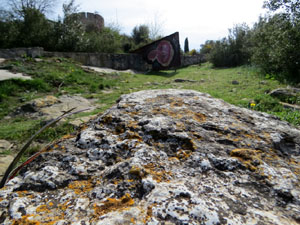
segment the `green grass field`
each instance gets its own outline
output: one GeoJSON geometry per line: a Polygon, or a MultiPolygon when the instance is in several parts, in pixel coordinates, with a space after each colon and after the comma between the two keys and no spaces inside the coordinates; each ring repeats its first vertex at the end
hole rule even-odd
{"type": "MultiPolygon", "coordinates": [[[[239,106],[267,112],[278,116],[296,126],[300,126],[300,112],[285,109],[280,105],[278,100],[272,98],[266,93],[271,90],[286,86],[273,79],[267,79],[258,72],[255,68],[249,67],[243,67],[223,69],[213,69],[210,64],[197,65],[175,70],[156,72],[149,72],[145,74],[135,74],[117,73],[107,74],[88,71],[81,68],[81,65],[70,60],[59,58],[46,58],[41,61],[37,61],[30,59],[6,61],[4,66],[10,67],[12,71],[21,72],[29,75],[34,79],[25,81],[17,80],[0,81],[0,139],[4,139],[17,143],[22,144],[36,131],[41,127],[41,121],[28,120],[23,117],[17,117],[6,119],[8,115],[25,102],[36,98],[48,95],[59,96],[65,94],[81,94],[83,97],[92,98],[102,106],[91,113],[82,113],[76,116],[83,116],[101,113],[114,104],[120,95],[146,89],[164,89],[168,88],[181,89],[190,89],[207,93],[216,98],[220,98],[232,104],[239,106]],[[173,82],[178,78],[192,81],[194,82],[173,82]],[[250,101],[256,102],[250,106],[250,101]]],[[[65,134],[73,131],[71,126],[66,123],[56,127],[48,129],[39,139],[48,142],[53,140],[65,134]]]]}

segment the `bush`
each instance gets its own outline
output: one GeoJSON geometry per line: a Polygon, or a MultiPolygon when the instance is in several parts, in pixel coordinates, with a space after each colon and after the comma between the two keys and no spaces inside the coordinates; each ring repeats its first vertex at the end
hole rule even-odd
{"type": "Polygon", "coordinates": [[[142,45],[148,43],[150,40],[150,36],[149,38],[150,32],[149,27],[146,25],[138,25],[140,26],[135,26],[133,30],[132,31],[132,37],[136,45],[142,45]]]}
{"type": "Polygon", "coordinates": [[[266,73],[275,75],[276,78],[282,81],[286,80],[290,81],[299,82],[300,80],[300,21],[292,23],[286,14],[277,14],[271,17],[260,18],[259,22],[254,27],[252,40],[255,44],[253,48],[252,63],[258,66],[266,73]]]}
{"type": "Polygon", "coordinates": [[[122,45],[121,40],[122,38],[118,31],[108,27],[103,28],[100,32],[95,32],[85,33],[83,37],[83,42],[81,46],[78,46],[78,51],[88,52],[92,52],[113,53],[120,53],[122,50],[122,45]]]}
{"type": "Polygon", "coordinates": [[[251,33],[247,25],[243,24],[241,25],[237,25],[232,29],[229,30],[229,36],[213,43],[208,43],[209,49],[205,48],[203,51],[209,52],[209,61],[216,67],[233,67],[243,65],[249,63],[250,55],[250,50],[249,50],[251,43],[251,33]]]}

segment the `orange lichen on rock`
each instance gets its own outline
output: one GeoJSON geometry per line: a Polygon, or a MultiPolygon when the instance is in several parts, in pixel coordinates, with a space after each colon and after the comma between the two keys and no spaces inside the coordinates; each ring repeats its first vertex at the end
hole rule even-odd
{"type": "Polygon", "coordinates": [[[148,163],[150,164],[145,165],[145,170],[147,174],[151,174],[154,180],[158,182],[159,183],[163,181],[168,182],[170,177],[172,174],[171,172],[160,169],[157,171],[159,167],[154,165],[153,163],[148,163]]]}
{"type": "Polygon", "coordinates": [[[240,160],[248,169],[252,171],[256,171],[257,169],[256,164],[258,164],[258,166],[261,162],[261,153],[263,153],[259,150],[249,149],[235,149],[230,152],[230,156],[234,157],[240,160]]]}
{"type": "Polygon", "coordinates": [[[43,204],[45,205],[41,205],[36,208],[36,212],[39,213],[49,213],[50,211],[48,207],[46,206],[48,205],[43,204]]]}
{"type": "Polygon", "coordinates": [[[128,122],[127,122],[126,126],[129,128],[134,129],[132,130],[136,130],[138,128],[138,124],[137,121],[132,121],[132,120],[128,122]]]}
{"type": "Polygon", "coordinates": [[[153,207],[157,205],[157,203],[154,203],[150,205],[147,207],[146,215],[144,219],[143,218],[143,223],[145,224],[152,218],[153,214],[153,207]]]}
{"type": "Polygon", "coordinates": [[[195,121],[199,122],[200,123],[204,122],[206,120],[206,116],[204,114],[197,112],[195,112],[189,109],[185,109],[177,110],[173,108],[155,108],[151,111],[154,115],[161,114],[165,116],[168,116],[177,119],[181,119],[185,117],[187,118],[191,118],[195,121]]]}
{"type": "Polygon", "coordinates": [[[70,202],[71,201],[67,201],[61,204],[58,204],[58,208],[64,212],[65,211],[66,211],[70,202]]]}
{"type": "Polygon", "coordinates": [[[183,99],[181,98],[174,98],[170,100],[173,100],[170,104],[171,107],[182,107],[184,103],[183,99]]]}
{"type": "Polygon", "coordinates": [[[300,178],[300,162],[295,161],[295,159],[289,159],[289,163],[291,167],[291,169],[295,175],[299,178],[300,178]]]}
{"type": "Polygon", "coordinates": [[[132,224],[136,224],[135,218],[132,217],[130,220],[130,221],[132,224]]]}
{"type": "Polygon", "coordinates": [[[198,122],[204,122],[206,120],[206,116],[204,114],[200,113],[194,113],[193,111],[194,116],[193,114],[193,119],[198,122]]]}
{"type": "Polygon", "coordinates": [[[17,220],[14,220],[12,224],[13,225],[39,225],[42,224],[38,221],[32,220],[27,219],[33,215],[24,215],[26,216],[22,216],[22,218],[17,220]]]}
{"type": "Polygon", "coordinates": [[[93,186],[93,185],[90,180],[87,181],[85,180],[81,181],[75,181],[71,182],[68,186],[68,188],[73,189],[76,194],[79,194],[83,192],[88,192],[92,190],[93,186]]]}
{"type": "Polygon", "coordinates": [[[61,139],[65,140],[68,139],[74,138],[76,136],[73,134],[66,134],[68,135],[64,135],[61,139]]]}
{"type": "Polygon", "coordinates": [[[16,192],[19,198],[20,197],[25,197],[28,193],[29,192],[25,190],[23,191],[18,191],[16,192]]]}
{"type": "Polygon", "coordinates": [[[142,178],[146,176],[146,171],[144,169],[137,166],[132,166],[129,172],[131,174],[136,176],[140,178],[142,178]]]}
{"type": "Polygon", "coordinates": [[[112,116],[110,115],[105,115],[107,116],[103,116],[102,119],[102,123],[105,124],[110,124],[112,121],[112,116]]]}
{"type": "Polygon", "coordinates": [[[192,151],[190,150],[180,150],[176,152],[176,157],[180,160],[184,160],[190,157],[192,153],[192,151]]]}
{"type": "Polygon", "coordinates": [[[136,132],[128,131],[126,135],[126,139],[138,139],[136,140],[142,141],[142,137],[137,133],[136,132]]]}
{"type": "Polygon", "coordinates": [[[132,206],[135,202],[134,201],[131,197],[129,193],[126,193],[124,196],[119,199],[109,198],[105,201],[101,203],[101,205],[94,204],[94,209],[96,216],[101,216],[112,211],[120,211],[124,210],[128,207],[132,206]]]}
{"type": "Polygon", "coordinates": [[[174,111],[167,108],[154,108],[152,112],[154,115],[159,114],[161,114],[165,116],[169,116],[177,119],[181,119],[183,116],[182,114],[177,112],[174,109],[174,111]]]}

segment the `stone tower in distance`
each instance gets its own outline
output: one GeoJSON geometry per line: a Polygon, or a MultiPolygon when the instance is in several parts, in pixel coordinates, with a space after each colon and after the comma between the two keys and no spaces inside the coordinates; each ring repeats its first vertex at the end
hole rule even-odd
{"type": "Polygon", "coordinates": [[[104,27],[104,19],[101,15],[93,13],[85,12],[81,12],[77,14],[79,18],[78,18],[85,28],[85,29],[87,32],[94,31],[101,31],[104,27]]]}

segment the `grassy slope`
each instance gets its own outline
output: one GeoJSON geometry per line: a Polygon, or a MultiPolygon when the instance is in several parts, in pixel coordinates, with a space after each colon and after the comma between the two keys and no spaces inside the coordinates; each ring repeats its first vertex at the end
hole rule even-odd
{"type": "MultiPolygon", "coordinates": [[[[275,80],[265,80],[263,85],[261,81],[265,79],[259,75],[255,69],[244,67],[225,69],[212,69],[208,63],[201,66],[192,66],[175,71],[153,72],[146,74],[112,74],[108,75],[97,73],[86,72],[77,64],[69,60],[63,59],[44,59],[41,63],[28,59],[23,61],[10,61],[5,64],[12,66],[12,70],[25,73],[31,75],[35,80],[23,82],[12,81],[0,82],[0,139],[5,139],[19,143],[24,143],[40,126],[40,121],[25,120],[26,118],[18,117],[11,119],[5,119],[6,115],[12,112],[26,101],[39,97],[51,94],[57,96],[64,94],[81,94],[85,97],[92,98],[101,103],[102,107],[89,114],[96,114],[105,110],[115,103],[122,93],[123,94],[146,89],[157,89],[172,88],[191,89],[208,93],[214,97],[221,98],[230,103],[244,107],[248,107],[250,101],[256,99],[256,106],[252,108],[278,115],[287,120],[295,125],[300,125],[300,113],[286,110],[279,106],[278,102],[265,94],[264,92],[283,86],[275,80]],[[177,83],[172,82],[177,78],[199,81],[194,83],[190,82],[177,83]],[[238,85],[231,84],[233,80],[239,81],[238,85]]],[[[50,141],[73,130],[68,124],[64,124],[59,127],[50,129],[43,135],[39,138],[45,141],[50,141]]],[[[87,115],[87,113],[83,113],[79,116],[87,115]]]]}

